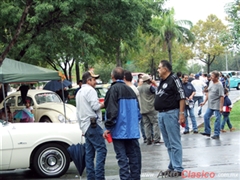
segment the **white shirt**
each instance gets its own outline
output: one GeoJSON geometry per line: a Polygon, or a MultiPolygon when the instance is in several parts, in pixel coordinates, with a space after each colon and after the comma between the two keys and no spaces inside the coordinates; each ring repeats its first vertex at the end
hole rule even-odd
{"type": "Polygon", "coordinates": [[[196,91],[195,95],[193,96],[203,96],[203,88],[207,86],[206,83],[205,84],[202,80],[196,79],[192,81],[191,82],[194,87],[196,91]]]}
{"type": "Polygon", "coordinates": [[[80,129],[82,130],[83,134],[85,134],[89,127],[91,123],[90,122],[90,117],[98,117],[97,120],[98,125],[103,128],[102,119],[102,114],[100,109],[100,105],[97,94],[96,90],[91,86],[87,84],[83,84],[80,90],[77,92],[76,97],[77,119],[78,118],[80,129]]]}
{"type": "Polygon", "coordinates": [[[130,86],[136,95],[139,103],[139,107],[141,103],[140,102],[140,95],[138,90],[136,86],[132,84],[131,86],[130,84],[130,86]]]}

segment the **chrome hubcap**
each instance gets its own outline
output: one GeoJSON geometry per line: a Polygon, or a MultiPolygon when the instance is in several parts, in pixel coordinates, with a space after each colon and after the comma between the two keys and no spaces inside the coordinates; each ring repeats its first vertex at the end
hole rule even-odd
{"type": "Polygon", "coordinates": [[[66,158],[63,152],[59,149],[54,147],[50,147],[50,148],[44,150],[40,155],[38,159],[38,163],[39,167],[45,174],[50,175],[58,174],[59,172],[60,171],[65,167],[66,163],[66,158]]]}

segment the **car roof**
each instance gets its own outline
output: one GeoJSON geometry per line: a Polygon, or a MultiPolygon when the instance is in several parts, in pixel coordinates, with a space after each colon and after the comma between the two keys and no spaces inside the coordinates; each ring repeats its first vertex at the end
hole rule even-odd
{"type": "MultiPolygon", "coordinates": [[[[28,89],[28,94],[32,94],[31,95],[33,94],[44,93],[55,93],[52,91],[46,90],[36,89],[38,90],[34,89],[30,89],[29,91],[28,89]]],[[[21,93],[21,91],[16,91],[16,92],[9,94],[12,95],[20,95],[21,93]]]]}

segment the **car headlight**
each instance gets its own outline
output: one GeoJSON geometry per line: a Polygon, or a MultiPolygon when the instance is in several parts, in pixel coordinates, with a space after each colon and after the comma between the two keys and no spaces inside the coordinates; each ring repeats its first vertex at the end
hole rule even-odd
{"type": "Polygon", "coordinates": [[[65,121],[65,117],[63,115],[59,114],[58,119],[61,123],[64,123],[65,121]]]}

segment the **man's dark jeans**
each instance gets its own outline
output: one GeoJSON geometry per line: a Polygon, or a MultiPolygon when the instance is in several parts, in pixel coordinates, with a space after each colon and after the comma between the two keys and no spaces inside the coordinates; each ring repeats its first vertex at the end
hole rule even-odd
{"type": "Polygon", "coordinates": [[[103,130],[98,124],[96,128],[93,128],[90,126],[85,134],[85,139],[86,159],[86,165],[87,179],[92,180],[104,180],[105,178],[105,173],[104,169],[106,156],[107,152],[105,141],[105,140],[102,135],[103,135],[103,130]],[[97,153],[96,160],[96,165],[94,169],[94,164],[95,152],[97,153]]]}
{"type": "Polygon", "coordinates": [[[140,180],[141,172],[141,153],[139,144],[138,139],[113,139],[114,150],[115,150],[117,161],[118,159],[118,164],[120,168],[119,172],[121,180],[140,180]]]}

